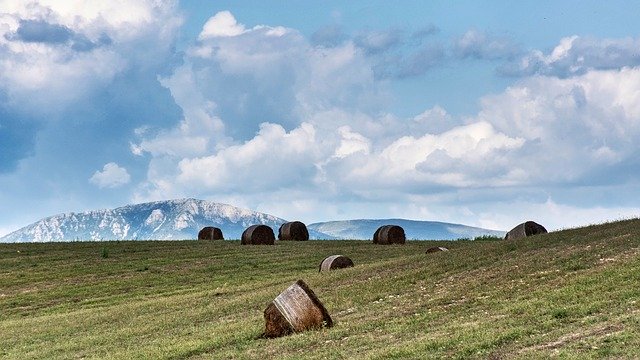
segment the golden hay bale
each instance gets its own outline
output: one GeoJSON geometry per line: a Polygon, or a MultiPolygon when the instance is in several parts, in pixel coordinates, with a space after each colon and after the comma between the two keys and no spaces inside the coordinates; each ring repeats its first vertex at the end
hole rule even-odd
{"type": "Polygon", "coordinates": [[[253,225],[244,230],[241,239],[241,245],[274,245],[275,241],[275,236],[273,231],[270,226],[264,225],[253,225]]]}
{"type": "Polygon", "coordinates": [[[546,234],[547,230],[543,226],[532,221],[528,221],[518,225],[508,232],[505,236],[505,240],[513,240],[527,237],[540,234],[546,234]]]}
{"type": "Polygon", "coordinates": [[[278,295],[267,307],[264,312],[265,326],[265,331],[263,335],[270,338],[284,336],[295,332],[299,332],[333,326],[333,322],[327,310],[314,293],[302,280],[298,280],[278,295]]]}
{"type": "Polygon", "coordinates": [[[443,247],[431,247],[426,250],[426,253],[432,253],[444,251],[450,251],[447,248],[443,247]]]}
{"type": "Polygon", "coordinates": [[[350,267],[353,267],[354,265],[353,261],[349,258],[345,256],[339,255],[333,255],[324,259],[321,263],[319,268],[319,272],[350,267]]]}
{"type": "Polygon", "coordinates": [[[224,240],[223,234],[220,228],[208,226],[201,229],[198,234],[198,240],[224,240]]]}
{"type": "Polygon", "coordinates": [[[309,233],[307,228],[305,224],[299,221],[295,221],[291,222],[288,222],[281,225],[278,232],[278,240],[282,240],[305,241],[309,240],[309,233]]]}
{"type": "Polygon", "coordinates": [[[406,240],[404,229],[402,227],[395,225],[384,225],[377,229],[373,237],[373,244],[404,244],[406,240]]]}

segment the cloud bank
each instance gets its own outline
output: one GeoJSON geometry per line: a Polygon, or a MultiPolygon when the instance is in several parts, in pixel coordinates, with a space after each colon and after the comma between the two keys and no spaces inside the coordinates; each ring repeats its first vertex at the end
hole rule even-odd
{"type": "MultiPolygon", "coordinates": [[[[586,190],[604,186],[636,192],[634,175],[639,166],[640,86],[636,39],[564,38],[550,51],[525,51],[510,39],[471,29],[447,43],[433,38],[439,29],[433,25],[413,31],[403,29],[369,30],[347,35],[339,25],[323,28],[307,39],[300,31],[277,25],[245,25],[228,10],[213,15],[184,53],[174,50],[182,19],[174,1],[111,2],[80,9],[64,2],[41,1],[30,7],[16,0],[0,4],[0,140],[11,142],[11,150],[0,153],[0,172],[5,185],[39,171],[46,171],[54,183],[67,181],[95,197],[111,198],[106,193],[119,194],[123,202],[162,199],[187,196],[225,201],[291,218],[336,219],[347,217],[394,216],[443,220],[504,229],[512,223],[529,216],[547,219],[549,229],[574,224],[547,214],[567,213],[580,221],[593,221],[608,208],[574,200],[586,190]],[[498,65],[498,73],[515,77],[508,88],[480,98],[478,113],[454,116],[442,106],[429,107],[404,118],[388,110],[393,94],[392,81],[419,77],[448,63],[482,61],[498,65]],[[63,161],[84,154],[76,163],[63,161]]],[[[625,217],[638,210],[631,206],[611,205],[612,211],[625,217]]],[[[46,193],[53,189],[41,184],[39,192],[46,193]]]]}

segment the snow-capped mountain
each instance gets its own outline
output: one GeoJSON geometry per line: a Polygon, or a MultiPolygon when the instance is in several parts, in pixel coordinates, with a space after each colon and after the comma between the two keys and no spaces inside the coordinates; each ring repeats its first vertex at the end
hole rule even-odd
{"type": "MultiPolygon", "coordinates": [[[[222,229],[225,239],[239,239],[244,229],[253,224],[264,224],[272,227],[276,235],[280,225],[287,220],[270,215],[215,202],[192,199],[180,199],[129,205],[108,210],[100,210],[77,213],[68,213],[48,217],[0,238],[0,242],[36,242],[90,240],[165,240],[196,239],[199,230],[205,226],[215,226],[222,229]]],[[[312,237],[324,236],[313,232],[312,237]]]]}
{"type": "Polygon", "coordinates": [[[412,240],[453,240],[463,238],[467,238],[472,239],[476,237],[486,235],[503,237],[506,232],[485,229],[458,224],[429,221],[421,221],[401,219],[363,219],[361,220],[355,220],[335,221],[316,223],[308,225],[308,229],[327,234],[340,239],[372,239],[374,233],[380,226],[387,225],[399,225],[404,229],[407,239],[412,240]]]}

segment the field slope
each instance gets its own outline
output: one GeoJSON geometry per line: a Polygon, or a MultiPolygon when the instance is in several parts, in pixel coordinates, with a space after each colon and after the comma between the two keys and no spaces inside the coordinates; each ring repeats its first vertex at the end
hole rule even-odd
{"type": "Polygon", "coordinates": [[[533,237],[523,241],[408,242],[405,246],[376,246],[364,241],[319,241],[279,243],[275,246],[241,246],[237,241],[205,242],[200,241],[16,244],[0,244],[0,358],[15,359],[35,358],[48,359],[96,358],[143,359],[254,359],[343,358],[347,359],[432,358],[546,358],[556,355],[566,358],[640,358],[640,220],[629,220],[533,237]],[[335,321],[335,327],[276,339],[259,338],[264,326],[262,311],[275,296],[297,279],[303,279],[324,303],[335,321]],[[334,253],[351,256],[357,267],[324,273],[316,272],[321,259],[334,253]],[[433,245],[448,247],[451,251],[425,255],[424,250],[433,245]]]}

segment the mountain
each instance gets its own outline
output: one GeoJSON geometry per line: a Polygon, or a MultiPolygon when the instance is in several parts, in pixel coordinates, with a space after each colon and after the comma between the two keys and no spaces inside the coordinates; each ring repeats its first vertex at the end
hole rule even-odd
{"type": "MultiPolygon", "coordinates": [[[[270,215],[219,203],[193,199],[180,199],[129,205],[108,210],[100,210],[77,213],[69,213],[48,217],[0,238],[0,242],[39,242],[85,240],[163,240],[196,239],[199,230],[205,226],[215,226],[222,229],[225,239],[239,239],[244,229],[253,224],[263,224],[273,227],[276,237],[279,226],[287,220],[270,215]]],[[[311,238],[332,238],[328,235],[310,231],[311,238]]]]}
{"type": "MultiPolygon", "coordinates": [[[[0,242],[41,242],[86,240],[173,240],[196,239],[198,231],[205,226],[215,226],[221,228],[225,239],[239,239],[243,231],[249,226],[255,224],[264,224],[272,227],[276,236],[280,225],[288,220],[267,214],[239,208],[230,205],[194,199],[178,199],[129,205],[113,209],[99,210],[77,213],[66,213],[45,218],[0,238],[0,242]]],[[[504,232],[490,230],[449,223],[395,219],[374,220],[367,219],[316,223],[308,225],[310,239],[371,239],[374,232],[380,226],[388,224],[400,225],[404,228],[408,239],[443,239],[472,238],[483,235],[491,235],[504,236],[504,232]]]]}
{"type": "Polygon", "coordinates": [[[407,239],[432,240],[453,240],[463,238],[473,238],[484,235],[504,237],[505,232],[467,226],[459,224],[429,221],[422,221],[399,219],[363,219],[357,220],[334,221],[315,223],[308,225],[309,230],[312,230],[327,234],[340,239],[372,239],[373,235],[377,228],[384,225],[399,225],[404,229],[407,239]]]}

